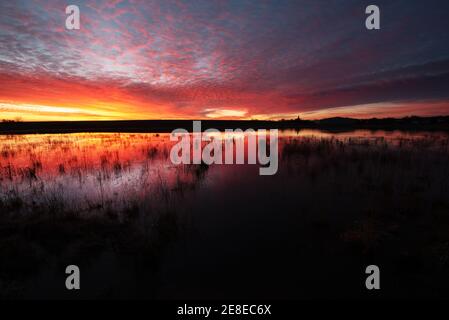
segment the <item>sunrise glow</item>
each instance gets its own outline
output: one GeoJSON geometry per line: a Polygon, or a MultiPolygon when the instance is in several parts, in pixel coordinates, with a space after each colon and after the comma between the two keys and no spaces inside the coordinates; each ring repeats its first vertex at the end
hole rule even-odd
{"type": "Polygon", "coordinates": [[[251,2],[243,3],[205,1],[192,3],[173,1],[155,2],[113,1],[77,1],[81,16],[80,30],[66,30],[65,1],[2,2],[0,6],[3,17],[0,21],[0,119],[20,119],[26,121],[62,120],[173,119],[277,119],[301,117],[307,119],[341,116],[361,118],[418,115],[422,116],[449,114],[448,84],[449,80],[449,50],[443,29],[447,19],[443,13],[417,8],[421,15],[407,15],[407,26],[401,25],[400,18],[385,20],[381,30],[373,32],[363,30],[365,14],[362,8],[350,4],[326,6],[311,4],[306,6],[300,1],[283,4],[251,2]],[[348,17],[347,12],[352,12],[351,22],[340,17],[348,17]],[[423,23],[431,18],[432,24],[423,23]]]}

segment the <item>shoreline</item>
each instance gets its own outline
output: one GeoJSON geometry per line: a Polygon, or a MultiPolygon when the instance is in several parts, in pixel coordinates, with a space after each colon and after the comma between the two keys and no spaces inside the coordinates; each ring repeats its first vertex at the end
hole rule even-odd
{"type": "MultiPolygon", "coordinates": [[[[319,120],[290,120],[278,121],[256,120],[201,120],[203,129],[215,128],[219,130],[239,128],[243,130],[250,129],[269,129],[292,130],[313,129],[332,132],[341,132],[357,130],[412,131],[449,131],[449,116],[424,118],[416,117],[410,117],[399,119],[366,119],[334,118],[319,120]]],[[[0,122],[0,134],[35,134],[101,132],[140,133],[168,133],[181,127],[191,133],[193,120],[125,120],[121,121],[93,121],[27,122],[0,122]]]]}

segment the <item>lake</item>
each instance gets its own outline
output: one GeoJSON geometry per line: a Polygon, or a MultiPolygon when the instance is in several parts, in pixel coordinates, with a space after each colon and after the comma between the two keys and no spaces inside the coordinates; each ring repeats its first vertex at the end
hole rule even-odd
{"type": "Polygon", "coordinates": [[[442,132],[358,131],[344,132],[329,132],[314,130],[286,130],[279,133],[279,170],[275,176],[259,176],[259,165],[173,165],[169,159],[173,143],[168,133],[89,133],[17,135],[0,135],[0,255],[5,262],[0,265],[0,297],[72,297],[64,287],[65,265],[74,264],[81,266],[84,289],[80,297],[151,298],[267,298],[358,297],[367,294],[364,284],[366,265],[378,264],[383,272],[382,296],[448,296],[449,233],[449,134],[442,132]]]}

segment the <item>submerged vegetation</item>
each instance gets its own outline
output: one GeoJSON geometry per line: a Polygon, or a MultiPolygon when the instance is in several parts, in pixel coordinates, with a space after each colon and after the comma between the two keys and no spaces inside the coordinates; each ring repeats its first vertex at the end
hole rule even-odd
{"type": "MultiPolygon", "coordinates": [[[[291,242],[279,242],[279,246],[292,247],[310,260],[312,256],[328,256],[347,261],[348,265],[377,260],[388,266],[393,275],[405,265],[414,267],[405,276],[427,285],[429,293],[437,286],[440,291],[449,283],[430,284],[430,278],[444,272],[449,266],[449,136],[441,133],[356,132],[332,134],[312,131],[308,132],[284,132],[281,136],[279,174],[269,178],[251,174],[251,165],[223,166],[192,165],[174,166],[169,160],[170,142],[167,134],[77,134],[0,136],[0,297],[28,297],[36,294],[28,288],[53,268],[62,274],[66,265],[74,262],[89,267],[100,261],[105,254],[114,257],[108,265],[132,263],[133,269],[156,273],[167,248],[183,242],[186,230],[201,230],[206,234],[212,230],[225,230],[234,224],[244,229],[248,219],[258,226],[258,232],[272,232],[280,218],[291,242]],[[218,218],[202,228],[196,218],[227,213],[226,208],[240,208],[240,212],[261,211],[257,216],[233,216],[234,221],[218,218]],[[257,194],[259,205],[247,203],[254,189],[257,194]],[[308,251],[309,244],[315,251],[308,251]]],[[[106,288],[94,295],[120,297],[128,294],[106,288]]],[[[131,290],[133,294],[147,297],[158,296],[143,285],[141,289],[131,290]]],[[[235,244],[243,246],[249,235],[233,234],[235,244]]],[[[251,250],[263,250],[261,243],[251,250]]],[[[234,257],[223,255],[227,262],[234,257]]],[[[296,256],[289,248],[287,255],[296,256]]],[[[252,234],[249,226],[245,234],[252,234]]]]}
{"type": "Polygon", "coordinates": [[[5,262],[0,265],[0,296],[19,296],[28,294],[24,292],[26,280],[43,267],[48,267],[48,261],[56,260],[61,271],[71,261],[90,262],[104,252],[110,251],[119,256],[125,254],[127,258],[141,261],[153,268],[163,247],[176,238],[182,219],[176,214],[185,211],[177,207],[186,192],[195,188],[203,176],[199,167],[174,167],[169,164],[167,146],[158,135],[147,135],[138,137],[133,135],[96,135],[83,134],[62,136],[5,136],[0,139],[0,230],[0,254],[5,262]]]}

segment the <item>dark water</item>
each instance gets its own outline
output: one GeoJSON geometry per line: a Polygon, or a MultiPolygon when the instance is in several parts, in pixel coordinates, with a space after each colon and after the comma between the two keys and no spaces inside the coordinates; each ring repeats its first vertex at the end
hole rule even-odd
{"type": "Polygon", "coordinates": [[[5,263],[0,270],[0,291],[2,296],[75,298],[79,297],[150,298],[266,298],[447,296],[449,285],[447,274],[449,251],[449,137],[446,133],[362,131],[335,133],[305,130],[282,132],[280,136],[279,171],[275,176],[259,176],[259,165],[173,165],[168,157],[172,143],[167,134],[72,134],[0,136],[0,198],[1,218],[0,255],[5,263]],[[64,290],[64,267],[69,264],[79,265],[82,273],[82,290],[75,293],[64,290]],[[381,269],[381,291],[374,293],[365,290],[365,267],[376,263],[381,269]]]}

